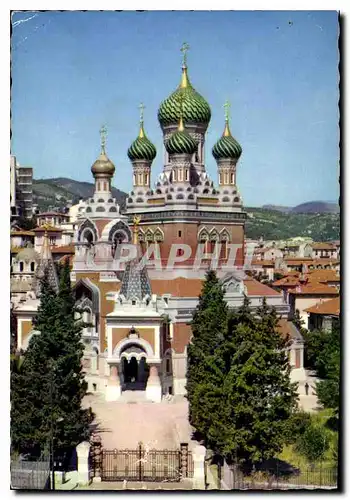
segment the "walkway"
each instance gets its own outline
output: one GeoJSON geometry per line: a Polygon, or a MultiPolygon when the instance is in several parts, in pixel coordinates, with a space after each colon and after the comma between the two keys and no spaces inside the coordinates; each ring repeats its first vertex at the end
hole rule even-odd
{"type": "Polygon", "coordinates": [[[96,415],[95,421],[100,432],[103,448],[112,449],[136,448],[140,440],[147,447],[159,449],[178,449],[180,441],[190,443],[191,431],[188,421],[188,407],[187,400],[182,398],[178,401],[168,401],[164,400],[160,403],[154,403],[144,400],[144,393],[134,390],[133,393],[122,397],[121,401],[105,402],[103,395],[88,395],[84,401],[84,406],[91,406],[96,415]],[[130,402],[125,401],[131,398],[130,402]]]}

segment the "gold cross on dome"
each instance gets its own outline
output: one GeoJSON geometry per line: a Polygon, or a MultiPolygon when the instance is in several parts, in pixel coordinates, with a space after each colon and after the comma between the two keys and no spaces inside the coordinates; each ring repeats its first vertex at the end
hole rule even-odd
{"type": "Polygon", "coordinates": [[[223,107],[224,107],[225,111],[225,120],[228,121],[229,121],[229,110],[231,106],[230,102],[228,101],[226,101],[223,107]]]}
{"type": "Polygon", "coordinates": [[[105,125],[102,125],[102,126],[99,132],[100,132],[101,142],[101,147],[104,151],[106,143],[107,129],[105,125]]]}
{"type": "Polygon", "coordinates": [[[144,119],[144,113],[145,105],[141,102],[139,106],[140,112],[140,123],[143,123],[144,119]]]}
{"type": "Polygon", "coordinates": [[[186,66],[187,62],[187,51],[188,51],[190,47],[188,43],[186,42],[185,41],[182,45],[181,49],[180,49],[183,54],[183,65],[186,66]]]}

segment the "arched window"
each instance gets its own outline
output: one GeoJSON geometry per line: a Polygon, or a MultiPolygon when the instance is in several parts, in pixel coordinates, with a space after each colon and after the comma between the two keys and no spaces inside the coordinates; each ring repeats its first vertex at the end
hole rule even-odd
{"type": "Polygon", "coordinates": [[[84,241],[90,244],[94,243],[93,242],[93,238],[94,240],[92,232],[90,230],[86,230],[83,235],[84,239],[84,241]]]}
{"type": "Polygon", "coordinates": [[[31,272],[34,272],[35,270],[35,263],[33,262],[30,263],[30,268],[31,272]]]}

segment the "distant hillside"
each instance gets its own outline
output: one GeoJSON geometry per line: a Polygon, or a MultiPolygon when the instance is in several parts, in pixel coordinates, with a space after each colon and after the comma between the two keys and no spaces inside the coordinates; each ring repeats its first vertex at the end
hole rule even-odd
{"type": "Polygon", "coordinates": [[[281,206],[277,205],[263,205],[262,208],[268,210],[274,210],[286,213],[337,213],[340,211],[339,206],[336,202],[314,201],[307,202],[298,205],[294,207],[281,206]]]}
{"type": "Polygon", "coordinates": [[[246,237],[256,239],[262,237],[266,240],[281,240],[296,236],[306,237],[310,237],[315,241],[327,241],[340,239],[340,217],[338,213],[303,213],[291,212],[285,213],[275,210],[268,210],[261,208],[251,208],[245,207],[248,217],[246,224],[246,237]]]}
{"type": "MultiPolygon", "coordinates": [[[[94,183],[82,182],[66,178],[48,178],[50,179],[33,180],[33,202],[39,205],[39,211],[64,208],[69,201],[73,204],[78,203],[80,198],[86,199],[92,196],[94,192],[94,183]]],[[[127,194],[116,188],[112,187],[112,195],[123,208],[127,194]]]]}
{"type": "Polygon", "coordinates": [[[318,201],[311,201],[313,202],[308,202],[298,205],[290,210],[294,213],[339,213],[340,209],[337,203],[318,201]]]}
{"type": "Polygon", "coordinates": [[[272,205],[264,205],[260,208],[268,210],[274,210],[282,212],[286,212],[286,213],[292,210],[292,208],[290,207],[284,206],[274,205],[270,204],[272,205]]]}
{"type": "MultiPolygon", "coordinates": [[[[309,202],[293,208],[268,205],[263,208],[253,208],[245,207],[248,217],[246,224],[246,237],[254,239],[258,239],[261,235],[264,239],[273,240],[286,239],[290,237],[301,236],[311,237],[315,241],[339,240],[340,224],[339,214],[328,210],[336,203],[320,202],[309,202]],[[322,214],[322,209],[329,211],[322,214]],[[312,212],[312,208],[316,213],[312,212]]],[[[63,209],[69,201],[74,204],[78,202],[80,198],[86,199],[92,196],[94,191],[94,183],[82,182],[66,178],[33,180],[33,201],[38,204],[40,211],[63,209]]],[[[113,187],[111,192],[123,209],[127,194],[113,187]]]]}

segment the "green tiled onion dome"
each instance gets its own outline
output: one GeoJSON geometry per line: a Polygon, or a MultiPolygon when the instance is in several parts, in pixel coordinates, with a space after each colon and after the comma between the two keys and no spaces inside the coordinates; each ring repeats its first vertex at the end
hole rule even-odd
{"type": "Polygon", "coordinates": [[[213,155],[216,160],[221,159],[234,159],[238,160],[242,153],[242,149],[240,145],[232,136],[230,131],[229,126],[228,120],[226,120],[225,128],[224,132],[222,136],[213,147],[212,152],[213,155]]]}
{"type": "Polygon", "coordinates": [[[197,148],[197,144],[195,140],[186,132],[183,125],[182,118],[180,118],[180,123],[177,131],[173,133],[165,144],[165,148],[169,154],[192,154],[196,152],[197,148]]]}
{"type": "Polygon", "coordinates": [[[139,135],[136,140],[132,143],[127,152],[128,156],[131,161],[140,160],[146,160],[152,162],[156,156],[156,148],[146,136],[144,130],[142,122],[141,124],[140,131],[139,135]]]}
{"type": "Polygon", "coordinates": [[[183,100],[183,118],[186,123],[204,124],[208,125],[211,117],[211,111],[209,105],[206,101],[192,86],[188,78],[187,71],[187,67],[183,65],[182,72],[182,79],[178,88],[166,99],[160,105],[158,112],[158,119],[162,127],[173,124],[178,123],[180,117],[181,101],[181,97],[183,100]]]}

